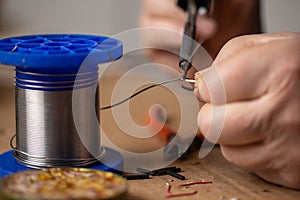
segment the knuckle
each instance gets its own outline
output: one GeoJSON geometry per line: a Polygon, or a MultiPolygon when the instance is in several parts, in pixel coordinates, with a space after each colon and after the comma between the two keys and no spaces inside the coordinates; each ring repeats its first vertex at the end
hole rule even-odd
{"type": "Polygon", "coordinates": [[[249,117],[251,118],[247,120],[246,123],[242,124],[244,125],[243,127],[243,131],[250,132],[254,132],[252,133],[259,132],[260,132],[262,125],[262,121],[259,116],[255,115],[256,116],[249,117]]]}
{"type": "Polygon", "coordinates": [[[278,132],[279,126],[280,124],[278,120],[279,120],[281,113],[282,106],[280,106],[281,104],[277,102],[279,101],[272,99],[275,97],[271,96],[267,96],[269,97],[262,98],[253,103],[253,111],[248,113],[248,115],[244,116],[245,118],[243,127],[243,131],[249,132],[253,133],[253,137],[258,135],[261,139],[266,139],[266,136],[270,138],[274,136],[274,133],[278,132]]]}
{"type": "Polygon", "coordinates": [[[279,127],[282,127],[283,130],[290,132],[300,133],[300,101],[295,103],[297,105],[288,105],[288,108],[279,116],[278,117],[277,121],[276,121],[279,127]]]}
{"type": "Polygon", "coordinates": [[[256,39],[255,35],[241,35],[243,36],[238,36],[233,38],[227,42],[227,45],[230,46],[236,46],[240,45],[244,46],[248,46],[248,45],[252,46],[253,44],[254,39],[256,39]]]}
{"type": "Polygon", "coordinates": [[[242,131],[246,132],[250,132],[254,134],[259,134],[267,132],[270,128],[272,121],[272,116],[271,112],[267,111],[261,112],[258,111],[258,112],[249,113],[249,115],[247,115],[247,120],[246,118],[244,125],[243,123],[242,131]]]}
{"type": "Polygon", "coordinates": [[[244,41],[244,40],[246,36],[238,36],[240,37],[235,37],[229,40],[224,46],[224,48],[228,48],[237,46],[238,45],[243,41],[244,41]]]}

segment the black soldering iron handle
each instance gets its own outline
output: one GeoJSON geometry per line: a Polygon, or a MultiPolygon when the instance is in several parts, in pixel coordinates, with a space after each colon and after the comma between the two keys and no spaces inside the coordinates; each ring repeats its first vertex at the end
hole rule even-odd
{"type": "Polygon", "coordinates": [[[194,43],[196,27],[195,23],[194,23],[189,20],[188,20],[185,25],[184,30],[184,34],[182,40],[182,44],[180,49],[179,64],[179,68],[180,66],[182,73],[183,71],[182,78],[184,79],[186,78],[186,74],[189,69],[190,69],[192,65],[192,61],[194,48],[194,43]]]}
{"type": "MultiPolygon", "coordinates": [[[[207,13],[210,9],[211,4],[211,0],[195,0],[195,3],[197,7],[198,8],[202,7],[207,9],[207,13]]],[[[177,3],[178,6],[184,10],[187,11],[187,8],[188,0],[178,0],[177,3]]]]}
{"type": "Polygon", "coordinates": [[[208,12],[210,5],[211,0],[179,0],[177,5],[187,11],[188,15],[187,21],[186,21],[184,29],[184,33],[182,41],[182,45],[180,51],[179,62],[179,66],[182,72],[182,77],[183,81],[186,77],[187,71],[192,67],[192,63],[193,55],[195,50],[194,45],[195,47],[196,29],[196,21],[199,9],[203,7],[208,12]]]}

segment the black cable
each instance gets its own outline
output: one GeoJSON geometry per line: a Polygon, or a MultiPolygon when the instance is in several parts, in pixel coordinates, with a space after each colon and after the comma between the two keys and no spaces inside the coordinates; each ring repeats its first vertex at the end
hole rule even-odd
{"type": "Polygon", "coordinates": [[[179,78],[175,78],[177,79],[173,79],[159,83],[153,84],[144,88],[140,90],[128,97],[122,100],[121,101],[111,105],[99,108],[101,109],[99,110],[104,110],[112,108],[124,103],[125,102],[133,98],[143,92],[155,87],[167,84],[173,82],[179,81],[183,79],[179,78]]]}

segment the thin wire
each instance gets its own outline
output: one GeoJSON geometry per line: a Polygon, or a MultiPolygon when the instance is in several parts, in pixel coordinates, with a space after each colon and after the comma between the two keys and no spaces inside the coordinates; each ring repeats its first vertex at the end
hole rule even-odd
{"type": "Polygon", "coordinates": [[[125,102],[133,98],[141,93],[142,93],[152,88],[163,85],[174,82],[183,80],[180,78],[175,78],[177,79],[173,79],[166,81],[154,84],[151,85],[144,88],[140,90],[128,97],[122,100],[121,101],[111,105],[99,108],[101,109],[99,110],[104,110],[112,108],[124,103],[125,102]]]}
{"type": "Polygon", "coordinates": [[[191,83],[196,83],[196,80],[192,79],[184,79],[184,81],[191,83]]]}

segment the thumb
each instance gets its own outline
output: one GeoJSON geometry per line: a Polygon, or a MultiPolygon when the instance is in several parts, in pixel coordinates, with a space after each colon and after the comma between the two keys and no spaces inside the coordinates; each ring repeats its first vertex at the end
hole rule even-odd
{"type": "Polygon", "coordinates": [[[243,36],[233,39],[224,46],[211,67],[203,71],[200,71],[195,74],[195,78],[197,82],[195,85],[195,93],[199,100],[215,104],[220,104],[224,103],[223,95],[221,95],[224,87],[225,92],[226,102],[240,101],[258,98],[267,91],[267,78],[271,64],[272,59],[270,58],[272,55],[267,56],[266,52],[270,49],[268,44],[274,43],[280,40],[285,40],[290,37],[290,34],[283,33],[279,34],[275,34],[253,35],[243,36]],[[264,54],[264,56],[258,59],[252,59],[264,54]]]}
{"type": "Polygon", "coordinates": [[[266,77],[269,68],[264,66],[266,64],[262,60],[252,59],[257,56],[257,53],[261,54],[267,48],[257,48],[253,47],[241,51],[228,58],[218,62],[214,62],[212,66],[203,71],[200,71],[195,74],[195,80],[196,80],[194,92],[200,101],[219,105],[228,102],[240,101],[258,98],[266,91],[265,83],[266,81],[266,77]]]}

